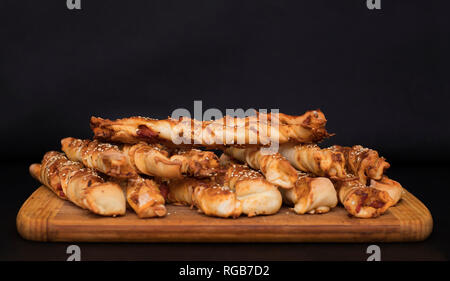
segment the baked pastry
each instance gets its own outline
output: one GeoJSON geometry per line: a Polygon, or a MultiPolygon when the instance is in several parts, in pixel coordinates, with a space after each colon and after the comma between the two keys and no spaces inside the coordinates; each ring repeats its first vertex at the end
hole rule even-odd
{"type": "Polygon", "coordinates": [[[224,153],[240,161],[248,164],[251,168],[260,170],[265,177],[267,181],[277,186],[284,188],[292,188],[297,180],[298,177],[297,172],[293,166],[283,157],[278,153],[269,154],[263,153],[260,148],[240,148],[230,147],[225,149],[224,153]]]}
{"type": "Polygon", "coordinates": [[[126,207],[125,197],[122,189],[118,184],[106,181],[101,177],[92,169],[83,167],[81,163],[68,160],[64,154],[54,151],[50,151],[45,154],[41,164],[32,164],[29,169],[31,174],[43,184],[48,187],[57,194],[60,198],[67,199],[81,208],[86,209],[96,214],[107,216],[125,215],[126,207]]]}
{"type": "Polygon", "coordinates": [[[393,200],[387,191],[362,185],[359,180],[339,180],[334,182],[338,195],[339,200],[348,212],[350,214],[358,218],[374,218],[379,216],[386,212],[393,204],[393,200]]]}
{"type": "Polygon", "coordinates": [[[377,151],[357,145],[350,147],[344,147],[335,145],[330,147],[329,149],[336,152],[340,152],[344,154],[346,164],[346,168],[347,172],[357,176],[361,183],[367,185],[369,179],[379,180],[383,178],[382,177],[386,169],[390,168],[390,164],[382,157],[380,157],[377,151]]]}
{"type": "Polygon", "coordinates": [[[328,178],[322,177],[311,177],[304,173],[299,173],[295,186],[291,189],[280,189],[284,202],[289,205],[294,206],[293,210],[298,214],[320,214],[328,212],[337,205],[338,201],[336,191],[332,183],[328,178]]]}
{"type": "Polygon", "coordinates": [[[283,202],[292,206],[296,214],[317,214],[329,212],[340,201],[350,214],[359,218],[370,218],[379,216],[401,199],[403,187],[383,174],[390,164],[374,150],[357,145],[352,147],[334,146],[322,149],[316,143],[331,135],[324,129],[327,121],[321,110],[312,110],[298,116],[292,116],[280,113],[255,112],[254,116],[240,118],[228,116],[213,121],[201,121],[185,117],[160,120],[142,117],[133,117],[114,120],[91,117],[90,124],[95,140],[83,140],[69,137],[61,140],[62,149],[66,155],[53,151],[45,154],[41,164],[30,165],[30,173],[59,197],[100,215],[113,216],[125,214],[126,203],[140,218],[161,217],[166,215],[165,203],[188,205],[209,216],[237,218],[242,214],[250,216],[277,214],[283,202]],[[214,152],[200,150],[196,148],[217,149],[224,152],[219,159],[214,152]]]}
{"type": "Polygon", "coordinates": [[[378,152],[358,145],[351,147],[333,146],[322,149],[314,144],[303,145],[288,144],[281,145],[279,150],[281,154],[289,160],[293,166],[302,171],[311,173],[317,176],[325,176],[332,179],[341,180],[349,179],[353,178],[358,179],[364,185],[368,184],[368,179],[380,180],[384,172],[390,165],[383,157],[379,157],[378,152]]]}
{"type": "Polygon", "coordinates": [[[175,145],[200,146],[212,148],[220,147],[224,145],[235,145],[248,146],[259,145],[270,146],[273,142],[280,143],[295,142],[306,143],[317,142],[330,135],[325,130],[326,118],[320,110],[313,110],[299,116],[292,116],[280,113],[272,114],[257,113],[257,115],[244,118],[233,118],[228,116],[224,118],[212,121],[200,121],[184,117],[177,120],[170,118],[162,120],[140,117],[133,117],[114,120],[103,119],[98,117],[92,117],[90,122],[95,138],[100,140],[133,144],[143,141],[149,143],[161,142],[167,145],[175,145]]]}
{"type": "Polygon", "coordinates": [[[170,159],[172,161],[177,161],[181,163],[181,174],[201,178],[206,177],[210,177],[215,175],[219,166],[219,160],[217,156],[214,152],[208,151],[204,151],[196,149],[177,149],[172,151],[170,159]]]}
{"type": "Polygon", "coordinates": [[[165,201],[160,191],[157,183],[153,180],[140,177],[135,178],[126,180],[122,183],[125,188],[126,192],[126,198],[128,203],[135,212],[139,218],[162,217],[166,215],[167,211],[165,205],[165,201]]]}
{"type": "Polygon", "coordinates": [[[199,210],[207,215],[222,217],[237,217],[242,213],[250,217],[258,215],[268,215],[276,213],[280,209],[282,202],[281,194],[275,186],[266,181],[260,173],[254,171],[243,165],[228,165],[219,170],[217,176],[210,179],[200,179],[190,178],[169,180],[167,184],[169,191],[167,198],[167,202],[185,205],[196,206],[199,210]]]}
{"type": "MultiPolygon", "coordinates": [[[[57,175],[53,175],[58,173],[55,167],[58,165],[57,161],[62,161],[66,159],[58,160],[56,158],[52,158],[53,163],[53,170],[50,174],[50,170],[48,168],[45,170],[42,169],[42,164],[37,164],[37,163],[30,165],[29,170],[32,177],[40,182],[51,190],[60,198],[64,200],[68,200],[68,199],[64,191],[63,191],[60,179],[57,175]],[[52,177],[51,175],[52,172],[52,177]]],[[[82,168],[79,164],[73,163],[75,168],[82,168]]],[[[44,159],[47,163],[50,157],[45,157],[44,159]]],[[[50,164],[45,165],[48,167],[50,164]]]]}
{"type": "Polygon", "coordinates": [[[210,216],[225,217],[223,218],[229,217],[236,218],[240,216],[243,211],[242,201],[237,198],[237,194],[231,190],[227,188],[217,185],[208,186],[202,185],[198,185],[193,192],[193,200],[194,204],[200,211],[206,215],[210,216]]]}
{"type": "Polygon", "coordinates": [[[315,144],[302,145],[296,144],[286,144],[280,146],[279,153],[283,156],[296,168],[301,171],[313,174],[313,175],[321,177],[327,177],[335,179],[345,179],[350,177],[345,168],[345,158],[343,153],[334,151],[329,149],[322,149],[315,144]]]}
{"type": "Polygon", "coordinates": [[[170,179],[173,178],[181,178],[185,175],[197,177],[206,177],[215,175],[215,171],[219,166],[219,162],[218,158],[213,152],[207,151],[202,151],[195,149],[174,150],[172,155],[170,155],[170,150],[159,144],[150,144],[141,143],[133,145],[123,145],[122,150],[129,158],[131,164],[138,173],[170,179]]]}
{"type": "Polygon", "coordinates": [[[213,180],[221,186],[228,187],[236,193],[236,198],[242,202],[242,212],[250,217],[258,215],[268,215],[277,213],[282,204],[282,197],[277,187],[266,180],[262,174],[249,168],[246,165],[230,164],[221,169],[213,180]]]}
{"type": "Polygon", "coordinates": [[[70,160],[81,162],[86,167],[94,169],[112,177],[121,178],[130,178],[138,176],[130,162],[127,155],[122,152],[118,146],[107,143],[103,143],[96,141],[76,139],[71,137],[61,139],[62,150],[70,160]]]}
{"type": "Polygon", "coordinates": [[[376,180],[372,179],[370,181],[370,187],[380,190],[385,191],[388,193],[392,200],[392,205],[396,205],[401,198],[403,193],[403,188],[400,183],[391,179],[384,175],[380,180],[376,180]]]}
{"type": "Polygon", "coordinates": [[[219,185],[210,180],[190,178],[183,179],[177,179],[168,181],[167,186],[169,190],[167,197],[167,202],[184,205],[196,206],[199,211],[209,216],[224,217],[224,218],[231,217],[235,218],[240,216],[242,212],[242,206],[241,201],[236,198],[236,194],[228,188],[219,185]]]}
{"type": "Polygon", "coordinates": [[[196,187],[201,185],[207,187],[215,184],[209,179],[201,179],[186,177],[181,179],[171,179],[164,184],[167,186],[168,190],[166,201],[173,204],[178,205],[185,205],[193,207],[194,205],[194,197],[193,199],[194,190],[196,187]]]}

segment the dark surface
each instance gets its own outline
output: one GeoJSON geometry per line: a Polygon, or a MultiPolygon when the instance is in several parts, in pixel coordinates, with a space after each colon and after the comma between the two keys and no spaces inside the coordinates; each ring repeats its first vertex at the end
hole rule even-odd
{"type": "MultiPolygon", "coordinates": [[[[120,244],[102,243],[73,243],[81,247],[82,260],[226,260],[230,261],[239,260],[313,260],[348,260],[359,261],[367,259],[366,249],[369,244],[365,243],[351,244],[345,244],[325,243],[321,244],[279,243],[213,244],[179,243],[161,244],[141,243],[137,244],[129,243],[120,244]]],[[[375,243],[381,247],[381,260],[411,260],[416,261],[433,260],[448,260],[450,256],[450,245],[447,240],[450,235],[450,219],[448,215],[450,210],[448,200],[438,191],[449,187],[444,176],[448,172],[449,166],[403,166],[397,165],[390,170],[389,176],[399,181],[428,207],[432,214],[434,221],[433,233],[426,241],[414,243],[375,243]]],[[[20,164],[2,166],[1,168],[9,176],[5,178],[4,187],[8,189],[10,195],[0,204],[3,223],[0,239],[0,260],[67,260],[66,248],[72,243],[48,243],[34,242],[23,240],[18,234],[15,227],[15,217],[21,205],[39,184],[34,181],[27,173],[27,165],[20,164]]]]}
{"type": "MultiPolygon", "coordinates": [[[[194,1],[82,1],[83,11],[68,11],[64,1],[9,0],[0,2],[0,90],[1,96],[0,125],[2,200],[0,205],[3,222],[0,232],[0,258],[16,260],[65,260],[67,244],[34,243],[22,240],[15,231],[15,216],[20,206],[38,185],[27,173],[29,163],[39,162],[45,151],[59,149],[60,138],[69,136],[87,138],[92,136],[87,123],[91,115],[112,118],[139,115],[162,118],[170,115],[173,110],[182,107],[193,110],[193,100],[203,100],[203,108],[276,108],[287,114],[300,114],[309,109],[322,108],[327,118],[329,131],[337,134],[327,144],[353,145],[359,144],[379,150],[391,163],[390,176],[399,181],[429,207],[435,220],[434,232],[426,242],[381,245],[384,260],[437,260],[448,258],[449,250],[448,166],[450,137],[448,122],[449,94],[448,52],[450,44],[447,1],[382,0],[382,11],[368,11],[364,0],[346,1],[194,1]]],[[[366,258],[366,244],[347,245],[324,244],[122,244],[81,244],[83,259],[129,259],[322,260],[361,260],[366,258]]]]}
{"type": "Polygon", "coordinates": [[[168,116],[177,108],[187,108],[192,112],[194,99],[202,100],[204,109],[215,107],[223,111],[227,108],[276,108],[287,114],[302,114],[305,110],[321,108],[329,120],[328,129],[337,134],[331,142],[343,145],[362,144],[379,150],[392,161],[434,161],[450,157],[450,149],[441,149],[450,143],[447,109],[449,104],[448,55],[450,37],[447,10],[442,5],[445,1],[425,1],[411,0],[383,1],[381,12],[366,9],[366,0],[340,1],[260,1],[196,1],[83,1],[81,11],[69,11],[62,0],[45,1],[22,0],[18,1],[2,1],[0,30],[4,30],[0,47],[0,89],[3,107],[0,111],[0,128],[13,137],[0,139],[2,146],[21,148],[3,151],[3,159],[39,159],[45,151],[58,147],[61,137],[92,137],[87,124],[91,115],[112,118],[139,115],[159,118],[168,116]]]}

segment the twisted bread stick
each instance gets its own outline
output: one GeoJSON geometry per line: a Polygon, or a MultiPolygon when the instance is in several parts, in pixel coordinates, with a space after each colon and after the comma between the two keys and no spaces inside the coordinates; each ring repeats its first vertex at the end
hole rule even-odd
{"type": "Polygon", "coordinates": [[[238,200],[242,201],[242,212],[250,217],[258,215],[269,215],[278,212],[282,204],[282,197],[277,187],[267,181],[261,173],[250,169],[247,166],[234,164],[230,164],[219,171],[218,174],[214,179],[219,185],[227,187],[234,191],[238,200]]]}
{"type": "Polygon", "coordinates": [[[60,197],[68,200],[80,207],[88,210],[96,214],[108,216],[124,215],[126,209],[125,198],[122,189],[117,184],[110,182],[106,182],[93,170],[88,168],[84,168],[81,163],[69,161],[62,153],[51,151],[45,154],[41,164],[32,164],[30,167],[30,173],[43,184],[48,187],[60,197]]]}
{"type": "Polygon", "coordinates": [[[196,187],[201,185],[207,187],[214,185],[212,181],[208,179],[199,179],[186,177],[182,179],[173,179],[168,181],[167,184],[168,191],[167,198],[167,203],[172,203],[178,205],[187,205],[193,207],[194,205],[194,197],[193,199],[194,190],[196,187]]]}
{"type": "Polygon", "coordinates": [[[328,212],[337,205],[338,201],[335,188],[332,183],[328,178],[320,177],[314,178],[302,173],[299,173],[298,178],[293,189],[280,189],[283,196],[283,201],[290,205],[294,205],[294,211],[298,214],[303,214],[307,213],[312,214],[319,214],[328,212]]]}
{"type": "MultiPolygon", "coordinates": [[[[29,171],[33,178],[34,178],[46,186],[50,189],[60,198],[64,200],[68,200],[67,196],[62,188],[61,181],[58,175],[58,171],[57,167],[64,164],[66,160],[58,155],[54,157],[50,157],[50,153],[48,156],[43,158],[42,164],[33,164],[29,166],[29,171]],[[42,169],[42,165],[46,167],[46,170],[42,169]],[[50,159],[52,162],[48,163],[50,159]]],[[[74,169],[79,169],[84,168],[77,163],[72,163],[74,169]]]]}
{"type": "Polygon", "coordinates": [[[154,176],[159,176],[165,178],[182,178],[181,167],[181,163],[178,161],[171,161],[169,158],[169,154],[162,146],[154,144],[153,145],[149,145],[142,143],[134,145],[124,145],[122,149],[124,153],[128,156],[132,165],[138,173],[143,174],[154,176]]]}
{"type": "Polygon", "coordinates": [[[389,193],[383,190],[364,186],[357,180],[353,180],[349,181],[335,181],[334,183],[338,193],[339,200],[344,206],[347,211],[352,215],[359,218],[374,218],[379,216],[386,212],[387,209],[393,205],[393,200],[389,195],[389,193]]]}
{"type": "Polygon", "coordinates": [[[357,145],[350,147],[344,147],[335,145],[329,148],[331,150],[335,152],[339,152],[343,154],[345,159],[346,165],[346,170],[356,176],[357,176],[361,183],[367,184],[368,179],[380,180],[382,177],[386,169],[390,168],[390,164],[382,157],[379,157],[378,152],[374,150],[362,147],[363,146],[357,145]]]}
{"type": "Polygon", "coordinates": [[[364,185],[368,184],[368,179],[380,180],[384,172],[391,165],[382,157],[380,157],[376,151],[357,145],[350,147],[333,146],[322,149],[316,145],[298,145],[288,144],[280,146],[280,153],[285,157],[298,169],[302,171],[311,173],[317,176],[325,176],[333,179],[340,180],[355,178],[359,180],[364,185]]]}
{"type": "Polygon", "coordinates": [[[201,151],[196,149],[184,150],[176,150],[174,155],[170,156],[169,151],[165,149],[162,145],[141,143],[134,145],[124,145],[122,150],[130,159],[132,165],[138,173],[170,179],[173,178],[182,178],[184,174],[196,177],[206,177],[215,175],[215,170],[219,165],[218,157],[213,152],[205,151],[201,151]]]}
{"type": "Polygon", "coordinates": [[[237,217],[242,213],[250,216],[275,214],[280,208],[282,203],[281,194],[275,186],[266,181],[261,174],[242,165],[229,165],[219,170],[218,175],[210,180],[203,180],[191,178],[169,180],[168,185],[169,190],[168,197],[168,202],[176,203],[186,205],[196,206],[202,212],[208,215],[223,217],[237,217]]]}
{"type": "Polygon", "coordinates": [[[161,217],[166,215],[165,201],[155,181],[149,179],[145,179],[141,177],[136,177],[138,178],[129,179],[123,183],[126,189],[126,197],[128,203],[136,213],[139,218],[161,217]]]}
{"type": "Polygon", "coordinates": [[[244,149],[240,148],[231,147],[224,150],[226,154],[238,160],[248,164],[250,167],[261,171],[269,183],[285,188],[292,188],[297,180],[298,177],[297,172],[287,160],[278,153],[272,154],[265,154],[258,148],[248,148],[244,149]]]}
{"type": "Polygon", "coordinates": [[[140,143],[135,145],[126,145],[121,148],[117,146],[106,143],[100,143],[97,141],[83,140],[71,138],[66,138],[61,141],[62,145],[62,149],[71,160],[81,162],[86,166],[97,170],[110,176],[118,178],[127,178],[136,177],[138,173],[167,178],[181,178],[184,174],[199,177],[206,177],[214,175],[216,169],[219,165],[217,156],[212,152],[193,149],[175,150],[176,155],[169,156],[169,151],[161,145],[140,143]]]}
{"type": "Polygon", "coordinates": [[[118,146],[107,143],[101,143],[95,140],[94,141],[77,139],[69,137],[61,140],[62,149],[70,160],[75,161],[82,162],[86,167],[94,169],[112,177],[121,178],[129,178],[137,176],[136,172],[130,163],[127,155],[122,152],[118,146]]]}
{"type": "Polygon", "coordinates": [[[215,175],[219,166],[219,160],[217,156],[213,152],[209,151],[203,151],[196,149],[176,149],[170,159],[173,161],[177,161],[181,162],[181,173],[187,175],[197,177],[210,177],[215,175]]]}
{"type": "Polygon", "coordinates": [[[237,198],[237,194],[230,190],[216,185],[207,187],[203,185],[199,185],[194,189],[193,198],[194,205],[198,207],[204,214],[209,216],[228,217],[236,218],[240,216],[243,210],[242,202],[237,198]]]}
{"type": "Polygon", "coordinates": [[[329,136],[325,129],[326,120],[324,114],[319,110],[305,112],[302,116],[291,116],[283,114],[260,114],[244,118],[235,118],[227,117],[213,121],[200,121],[183,117],[177,120],[171,118],[162,120],[140,117],[130,117],[113,121],[92,116],[90,123],[96,139],[133,144],[143,141],[148,143],[163,142],[168,145],[179,144],[216,148],[225,145],[269,145],[274,142],[279,143],[296,142],[307,143],[319,141],[329,136]]]}
{"type": "Polygon", "coordinates": [[[227,217],[239,217],[242,212],[241,202],[236,198],[236,194],[231,190],[222,187],[209,180],[203,180],[191,178],[186,178],[179,180],[181,179],[170,180],[167,185],[169,189],[169,192],[167,196],[168,202],[178,204],[196,206],[198,210],[208,216],[227,217]]]}
{"type": "Polygon", "coordinates": [[[376,181],[378,180],[371,179],[370,182],[370,187],[374,188],[378,190],[386,191],[388,193],[392,200],[392,205],[396,205],[401,198],[403,193],[403,188],[399,182],[390,179],[386,176],[382,176],[381,180],[376,181]]]}
{"type": "Polygon", "coordinates": [[[301,171],[311,173],[317,176],[324,177],[328,177],[336,179],[347,179],[349,176],[345,169],[345,158],[343,153],[334,151],[329,149],[322,149],[315,144],[305,145],[285,144],[287,145],[281,145],[279,150],[280,154],[286,158],[294,167],[301,171]]]}

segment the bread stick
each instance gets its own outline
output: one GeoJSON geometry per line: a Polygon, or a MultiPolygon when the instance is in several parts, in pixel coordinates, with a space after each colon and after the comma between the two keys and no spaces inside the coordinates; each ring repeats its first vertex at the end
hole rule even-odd
{"type": "Polygon", "coordinates": [[[210,180],[186,177],[181,179],[173,179],[169,180],[166,184],[168,189],[167,200],[168,203],[172,203],[178,205],[185,205],[193,207],[194,205],[194,200],[193,196],[195,187],[202,185],[206,187],[214,185],[210,180]]]}
{"type": "Polygon", "coordinates": [[[276,186],[271,184],[259,173],[250,169],[243,165],[229,165],[221,168],[216,176],[210,179],[203,179],[187,178],[170,180],[167,185],[169,189],[168,197],[168,202],[185,205],[195,206],[202,212],[210,216],[227,217],[237,217],[242,213],[250,217],[258,215],[268,215],[276,213],[280,209],[282,202],[281,195],[276,186]]]}
{"type": "Polygon", "coordinates": [[[226,154],[240,161],[248,164],[251,168],[260,170],[265,177],[267,181],[277,186],[284,188],[292,188],[297,180],[297,172],[293,166],[282,156],[278,153],[268,154],[263,153],[260,148],[244,148],[246,149],[231,147],[224,150],[226,154]]]}
{"type": "Polygon", "coordinates": [[[317,176],[322,176],[329,177],[336,180],[347,180],[353,178],[357,179],[364,185],[368,184],[369,179],[381,180],[385,170],[390,167],[389,163],[374,150],[357,145],[351,147],[333,146],[322,149],[315,144],[303,145],[287,144],[280,146],[280,153],[289,160],[294,167],[305,172],[311,173],[317,176]]]}
{"type": "Polygon", "coordinates": [[[247,166],[234,164],[229,164],[221,169],[218,174],[214,179],[216,183],[222,186],[228,187],[236,193],[236,198],[242,202],[242,212],[250,217],[258,215],[268,215],[277,213],[282,204],[282,197],[277,187],[267,181],[261,173],[250,169],[247,166]]]}
{"type": "Polygon", "coordinates": [[[338,153],[342,153],[344,156],[346,167],[347,172],[357,176],[361,183],[365,185],[368,184],[369,179],[380,180],[382,177],[386,169],[390,168],[390,164],[382,157],[380,157],[377,151],[357,145],[350,147],[344,147],[335,145],[328,148],[330,150],[338,153]]]}
{"type": "MultiPolygon", "coordinates": [[[[68,200],[68,199],[64,191],[63,191],[61,183],[59,177],[52,176],[52,177],[46,176],[50,173],[47,170],[46,173],[47,175],[41,175],[42,167],[42,165],[36,163],[31,165],[30,164],[29,171],[33,178],[34,178],[46,186],[51,190],[60,198],[64,200],[68,200]]],[[[55,166],[57,165],[56,163],[55,166]]]]}
{"type": "Polygon", "coordinates": [[[398,184],[398,182],[388,178],[387,176],[384,176],[379,180],[370,179],[370,187],[380,190],[385,191],[388,193],[392,200],[392,205],[396,205],[401,198],[404,192],[403,188],[399,182],[398,184]]]}
{"type": "Polygon", "coordinates": [[[313,174],[320,177],[328,177],[336,179],[345,179],[349,177],[349,175],[345,169],[345,158],[343,153],[333,151],[329,149],[322,149],[314,144],[305,145],[288,144],[284,145],[281,145],[279,149],[280,154],[286,158],[294,167],[301,171],[313,174]]]}
{"type": "Polygon", "coordinates": [[[389,193],[383,190],[365,186],[361,184],[358,180],[351,180],[349,181],[335,181],[334,183],[337,190],[339,200],[344,206],[348,213],[358,218],[374,218],[379,216],[386,212],[393,204],[393,200],[390,196],[389,193]]]}
{"type": "Polygon", "coordinates": [[[188,118],[158,120],[144,117],[134,117],[119,119],[113,121],[96,117],[91,117],[91,125],[95,138],[100,140],[133,144],[143,141],[149,143],[162,142],[167,145],[176,145],[199,146],[212,148],[221,147],[225,145],[237,145],[246,146],[263,145],[268,146],[272,143],[283,143],[294,142],[309,143],[319,141],[329,136],[325,129],[326,120],[324,114],[319,110],[313,110],[299,116],[292,116],[280,113],[274,114],[268,114],[258,113],[257,115],[244,118],[232,118],[228,116],[214,121],[199,121],[188,118]]]}
{"type": "Polygon", "coordinates": [[[193,194],[193,200],[194,204],[200,211],[206,215],[211,216],[223,217],[225,218],[229,217],[236,218],[240,216],[242,212],[242,202],[238,199],[236,194],[232,191],[226,188],[217,185],[207,186],[203,185],[199,185],[194,189],[193,194]]]}
{"type": "Polygon", "coordinates": [[[177,204],[195,206],[197,207],[199,211],[209,216],[223,217],[225,218],[230,217],[235,218],[240,216],[242,212],[242,206],[240,201],[236,197],[235,193],[229,189],[218,185],[210,180],[204,180],[192,178],[187,178],[181,179],[170,180],[167,184],[169,191],[167,198],[168,198],[168,202],[177,204]]]}
{"type": "Polygon", "coordinates": [[[162,196],[157,183],[153,180],[140,177],[135,178],[124,181],[126,191],[126,195],[127,201],[139,218],[162,217],[166,215],[167,211],[165,205],[165,201],[163,196],[162,196]]]}
{"type": "Polygon", "coordinates": [[[49,151],[44,156],[41,165],[37,164],[30,165],[30,171],[32,175],[62,198],[67,199],[81,208],[86,209],[96,214],[107,216],[125,215],[126,207],[125,198],[122,189],[116,183],[108,182],[101,177],[92,169],[83,167],[81,163],[75,162],[68,160],[64,154],[54,151],[49,151]]]}
{"type": "Polygon", "coordinates": [[[121,150],[128,156],[132,165],[138,173],[169,179],[176,178],[181,178],[185,175],[197,177],[206,177],[215,175],[215,170],[219,165],[218,157],[212,152],[206,151],[202,151],[195,149],[170,151],[160,144],[150,144],[141,143],[133,145],[124,145],[121,150]],[[171,151],[173,155],[169,155],[171,151]]]}
{"type": "Polygon", "coordinates": [[[294,205],[293,211],[298,214],[320,214],[328,212],[337,205],[338,201],[336,191],[332,183],[328,178],[322,177],[310,177],[303,173],[299,173],[295,186],[291,189],[280,189],[283,196],[283,201],[289,205],[294,205]]]}
{"type": "Polygon", "coordinates": [[[107,143],[103,143],[96,141],[77,139],[70,137],[61,140],[62,151],[64,151],[67,157],[71,160],[83,163],[86,167],[94,169],[112,177],[121,178],[129,178],[136,177],[137,173],[129,161],[127,155],[122,152],[118,146],[107,143]]]}
{"type": "Polygon", "coordinates": [[[171,161],[177,161],[181,162],[181,173],[184,175],[203,178],[204,177],[210,177],[215,175],[219,166],[219,160],[217,156],[213,152],[209,151],[203,151],[196,149],[178,149],[172,152],[172,156],[170,158],[171,161]]]}

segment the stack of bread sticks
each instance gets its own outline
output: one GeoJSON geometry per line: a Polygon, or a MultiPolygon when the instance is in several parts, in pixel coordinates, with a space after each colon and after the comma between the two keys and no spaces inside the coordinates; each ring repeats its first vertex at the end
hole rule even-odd
{"type": "Polygon", "coordinates": [[[284,203],[297,214],[320,214],[329,212],[340,203],[351,216],[359,218],[374,218],[380,216],[401,199],[403,190],[400,184],[383,174],[390,164],[374,150],[357,145],[351,147],[333,146],[321,149],[317,143],[331,135],[325,130],[326,120],[321,110],[313,110],[299,116],[293,116],[280,113],[257,113],[253,116],[241,118],[227,116],[213,121],[200,121],[186,117],[162,120],[140,117],[134,117],[112,120],[92,117],[90,123],[94,136],[93,140],[85,140],[69,137],[61,140],[61,152],[51,151],[45,154],[40,164],[31,164],[30,170],[31,175],[54,192],[57,196],[93,213],[105,216],[125,216],[127,207],[135,212],[139,218],[164,217],[167,213],[166,204],[188,205],[208,216],[236,218],[242,215],[251,216],[276,214],[284,203]],[[276,142],[276,149],[267,149],[276,142]]]}

